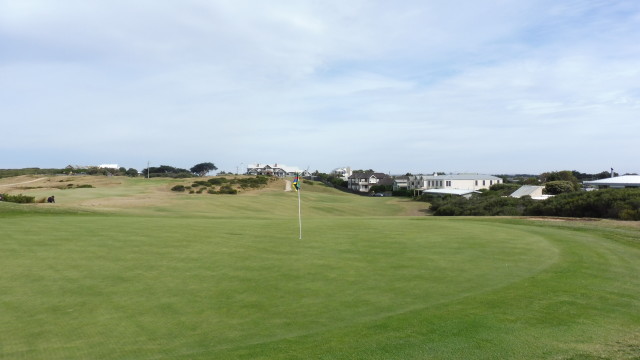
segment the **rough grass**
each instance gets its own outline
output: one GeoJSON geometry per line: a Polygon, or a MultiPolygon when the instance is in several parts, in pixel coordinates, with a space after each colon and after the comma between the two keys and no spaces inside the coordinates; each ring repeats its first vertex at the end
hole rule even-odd
{"type": "Polygon", "coordinates": [[[0,203],[0,265],[0,358],[15,359],[298,359],[302,358],[331,359],[638,359],[640,347],[640,237],[637,229],[618,222],[556,222],[521,219],[402,217],[415,204],[397,199],[357,197],[339,193],[318,184],[303,188],[303,240],[298,240],[296,192],[285,193],[278,187],[233,196],[170,194],[174,180],[106,179],[94,188],[66,190],[56,193],[57,204],[20,205],[0,203]]]}

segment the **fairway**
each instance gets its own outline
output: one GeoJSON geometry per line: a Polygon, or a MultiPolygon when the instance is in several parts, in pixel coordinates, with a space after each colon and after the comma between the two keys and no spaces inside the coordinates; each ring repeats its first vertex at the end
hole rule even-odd
{"type": "Polygon", "coordinates": [[[298,239],[297,199],[295,192],[285,193],[277,186],[233,196],[175,194],[168,190],[177,180],[105,179],[94,188],[68,190],[32,189],[21,192],[41,196],[56,191],[57,204],[20,205],[0,203],[0,265],[0,359],[520,359],[636,359],[640,358],[640,235],[636,226],[606,221],[578,222],[499,218],[440,218],[416,215],[419,204],[404,199],[359,197],[338,192],[319,184],[302,186],[303,240],[298,239]]]}

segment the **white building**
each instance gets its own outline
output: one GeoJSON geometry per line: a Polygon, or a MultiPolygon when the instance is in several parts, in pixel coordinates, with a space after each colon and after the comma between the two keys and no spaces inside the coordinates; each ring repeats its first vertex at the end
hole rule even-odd
{"type": "Polygon", "coordinates": [[[537,200],[544,200],[554,195],[544,195],[543,192],[544,186],[524,185],[508,196],[518,198],[524,197],[522,196],[528,196],[532,198],[530,199],[537,200]]]}
{"type": "Polygon", "coordinates": [[[308,171],[300,169],[296,167],[288,166],[281,164],[251,164],[247,165],[246,175],[264,175],[280,177],[294,176],[296,175],[305,176],[309,176],[310,174],[308,171]]]}
{"type": "Polygon", "coordinates": [[[97,167],[99,168],[117,169],[119,169],[118,164],[102,164],[97,167]]]}
{"type": "Polygon", "coordinates": [[[603,179],[592,181],[584,181],[584,185],[590,186],[594,186],[600,189],[607,188],[640,188],[640,175],[624,175],[621,176],[603,179]]]}
{"type": "Polygon", "coordinates": [[[496,176],[479,174],[461,174],[439,175],[436,174],[432,175],[413,175],[408,177],[407,189],[412,190],[443,189],[449,189],[472,190],[487,189],[493,185],[503,183],[502,179],[496,176]]]}
{"type": "Polygon", "coordinates": [[[524,185],[523,185],[514,192],[508,196],[518,198],[524,197],[522,196],[538,197],[543,195],[543,192],[544,186],[524,185]]]}
{"type": "Polygon", "coordinates": [[[481,192],[475,190],[459,189],[426,189],[421,192],[424,194],[447,195],[452,195],[461,196],[468,199],[474,194],[476,193],[480,193],[481,192]]]}
{"type": "Polygon", "coordinates": [[[341,167],[343,168],[338,168],[334,169],[331,173],[334,175],[339,177],[345,181],[348,181],[348,178],[352,175],[352,171],[350,167],[341,167]]]}

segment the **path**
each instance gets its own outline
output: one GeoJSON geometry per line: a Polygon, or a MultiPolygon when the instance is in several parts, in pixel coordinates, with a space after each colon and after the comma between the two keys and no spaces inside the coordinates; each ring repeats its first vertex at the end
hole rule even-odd
{"type": "Polygon", "coordinates": [[[19,183],[7,184],[0,184],[0,187],[5,186],[12,186],[25,184],[34,182],[42,180],[47,178],[42,177],[44,178],[39,178],[37,179],[24,182],[19,183]]]}

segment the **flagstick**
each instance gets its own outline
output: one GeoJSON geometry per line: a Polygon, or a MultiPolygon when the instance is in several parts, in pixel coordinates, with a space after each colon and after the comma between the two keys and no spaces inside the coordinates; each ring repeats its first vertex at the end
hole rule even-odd
{"type": "Polygon", "coordinates": [[[301,241],[302,237],[302,228],[301,209],[301,200],[300,193],[301,189],[299,187],[297,191],[298,197],[298,204],[299,212],[298,210],[299,220],[299,238],[301,241]]]}

